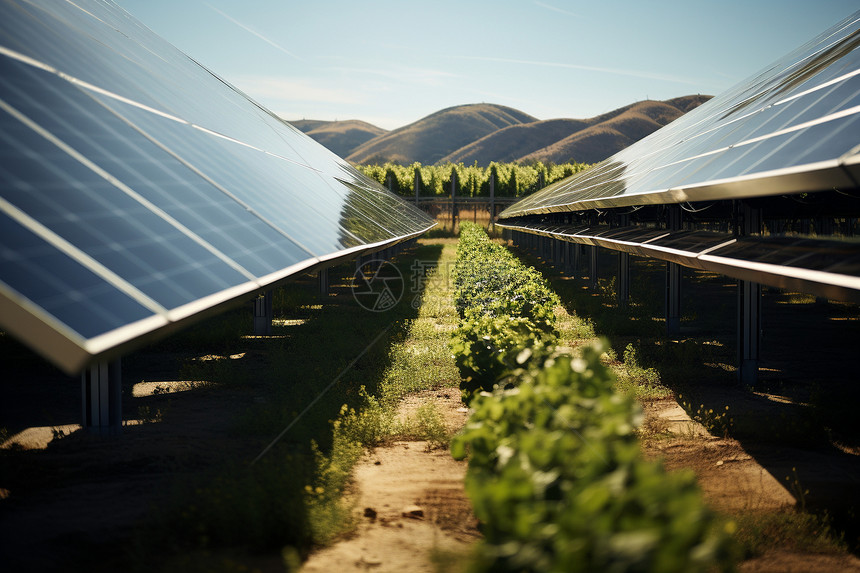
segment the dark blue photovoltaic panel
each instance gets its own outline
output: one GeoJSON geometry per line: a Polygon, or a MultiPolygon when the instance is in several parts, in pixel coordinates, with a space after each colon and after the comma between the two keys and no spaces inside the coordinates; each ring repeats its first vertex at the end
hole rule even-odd
{"type": "Polygon", "coordinates": [[[13,61],[2,61],[0,65],[0,87],[7,96],[7,103],[34,121],[53,135],[116,178],[252,273],[261,276],[294,264],[307,257],[309,253],[301,249],[227,195],[212,189],[211,184],[199,177],[190,177],[189,169],[175,158],[144,138],[125,122],[105,110],[100,104],[84,92],[56,76],[13,61]]]}
{"type": "Polygon", "coordinates": [[[506,209],[499,217],[505,219],[533,213],[546,213],[649,204],[728,199],[856,186],[857,182],[847,174],[846,167],[856,164],[860,135],[860,11],[760,73],[688,113],[654,133],[586,171],[549,186],[506,209]]]}
{"type": "Polygon", "coordinates": [[[0,177],[4,182],[4,198],[29,216],[120,276],[166,308],[177,307],[247,281],[245,276],[150,210],[125,194],[43,138],[22,137],[22,126],[6,113],[0,116],[0,149],[16,148],[15,160],[0,154],[0,177]],[[68,193],[70,187],[77,192],[68,193]]]}
{"type": "Polygon", "coordinates": [[[293,164],[251,148],[208,134],[191,126],[173,121],[121,103],[101,98],[102,102],[121,112],[127,119],[216,184],[292,237],[316,256],[363,244],[361,240],[340,226],[340,214],[334,193],[318,173],[306,166],[293,164]],[[244,165],[247,169],[235,170],[234,165],[244,165]]]}
{"type": "Polygon", "coordinates": [[[68,326],[73,327],[82,337],[91,338],[151,316],[153,312],[115,288],[85,267],[4,214],[0,212],[0,275],[6,285],[17,293],[25,293],[30,301],[68,326]]]}
{"type": "Polygon", "coordinates": [[[66,338],[64,349],[38,348],[68,372],[80,369],[97,354],[125,345],[133,338],[263,288],[290,275],[332,259],[345,258],[411,238],[434,226],[430,217],[399,198],[177,50],[109,1],[44,2],[0,0],[0,214],[4,223],[0,260],[0,305],[19,317],[31,316],[34,327],[0,318],[0,326],[36,346],[48,328],[54,341],[66,338]]]}

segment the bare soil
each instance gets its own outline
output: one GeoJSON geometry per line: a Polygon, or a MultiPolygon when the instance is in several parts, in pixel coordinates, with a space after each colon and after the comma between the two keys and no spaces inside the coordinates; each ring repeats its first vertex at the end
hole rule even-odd
{"type": "MultiPolygon", "coordinates": [[[[23,349],[1,340],[3,369],[0,373],[0,423],[21,445],[0,455],[0,508],[0,568],[4,571],[115,571],[127,562],[127,542],[140,519],[166,499],[177,476],[234,459],[240,449],[259,451],[260,445],[227,438],[232,417],[255,402],[252,394],[202,386],[160,395],[126,393],[125,418],[141,421],[141,413],[157,418],[160,409],[170,409],[165,423],[129,424],[120,439],[103,439],[74,431],[80,416],[80,382],[63,376],[23,349]]],[[[642,441],[646,455],[662,459],[669,469],[688,468],[695,472],[709,504],[722,512],[782,512],[803,504],[806,509],[836,517],[850,548],[858,551],[857,518],[852,512],[860,495],[860,451],[850,433],[833,435],[832,447],[809,446],[787,439],[771,440],[783,429],[802,439],[805,429],[791,420],[824,387],[833,398],[833,411],[843,417],[854,407],[857,317],[827,316],[827,331],[811,319],[831,308],[811,305],[783,320],[777,311],[781,299],[774,299],[767,313],[767,349],[780,349],[762,358],[762,383],[757,391],[711,383],[705,370],[696,399],[711,405],[731,404],[732,415],[746,424],[741,440],[711,435],[671,399],[645,403],[648,431],[642,441]],[[812,342],[818,348],[815,362],[804,359],[812,342]]],[[[446,450],[432,449],[424,442],[403,440],[370,451],[357,467],[350,497],[358,526],[351,536],[309,557],[304,571],[451,571],[481,534],[463,490],[464,463],[454,461],[446,450]]],[[[850,554],[819,554],[777,547],[741,564],[740,571],[860,571],[860,560],[850,554]]],[[[123,363],[126,382],[178,382],[178,356],[162,353],[123,363]]],[[[404,416],[428,400],[438,404],[452,430],[463,425],[466,415],[456,391],[435,391],[412,396],[403,405],[404,416]]],[[[245,368],[265,368],[266,354],[251,351],[236,360],[245,368]]],[[[258,565],[261,570],[278,570],[282,560],[277,556],[258,565]]],[[[724,360],[704,366],[715,371],[726,368],[724,360]]],[[[711,292],[695,294],[708,301],[718,300],[711,292]]]]}
{"type": "MultiPolygon", "coordinates": [[[[436,571],[438,565],[466,554],[474,541],[479,538],[478,525],[463,487],[467,462],[456,462],[446,449],[434,449],[426,441],[396,441],[369,451],[356,468],[350,502],[354,504],[353,512],[358,525],[354,533],[348,538],[311,556],[302,569],[306,573],[320,573],[338,570],[355,571],[401,572],[405,571],[428,572],[436,571]]],[[[400,416],[410,416],[421,404],[432,402],[443,415],[449,431],[457,431],[464,425],[468,415],[456,390],[422,392],[409,397],[401,405],[400,416]]]]}
{"type": "MultiPolygon", "coordinates": [[[[690,469],[694,472],[705,497],[711,507],[728,515],[744,514],[748,515],[789,512],[798,506],[798,497],[803,486],[799,481],[779,480],[773,473],[782,471],[776,467],[767,469],[752,455],[746,451],[739,440],[713,436],[700,424],[692,420],[674,399],[663,399],[645,403],[646,426],[663,430],[662,436],[646,435],[642,441],[645,455],[653,459],[661,459],[668,470],[690,469]]],[[[739,571],[746,573],[763,573],[800,572],[819,573],[843,571],[860,571],[860,559],[850,554],[825,554],[776,548],[740,564],[739,571]]],[[[818,453],[818,459],[808,459],[817,455],[810,451],[793,450],[783,453],[785,460],[795,464],[820,467],[823,473],[834,471],[834,461],[831,456],[818,453]]],[[[843,466],[827,477],[835,484],[845,485],[846,477],[850,483],[857,476],[844,475],[848,468],[843,466]]]]}

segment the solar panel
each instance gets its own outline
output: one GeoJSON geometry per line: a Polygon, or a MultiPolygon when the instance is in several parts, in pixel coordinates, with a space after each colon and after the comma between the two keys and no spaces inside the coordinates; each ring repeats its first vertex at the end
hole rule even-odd
{"type": "Polygon", "coordinates": [[[684,231],[668,232],[664,229],[622,228],[611,229],[606,226],[571,226],[535,223],[523,224],[503,224],[504,228],[573,243],[603,248],[644,257],[662,260],[691,268],[709,271],[741,279],[818,294],[827,298],[860,302],[860,249],[856,243],[804,237],[733,237],[727,234],[704,231],[684,231]]]}
{"type": "Polygon", "coordinates": [[[856,188],[860,177],[860,11],[752,77],[590,169],[549,186],[501,212],[501,220],[524,215],[653,204],[662,204],[734,199],[840,188],[856,188]]]}
{"type": "Polygon", "coordinates": [[[220,305],[258,291],[303,270],[392,245],[425,232],[433,221],[167,43],[109,1],[39,2],[1,0],[0,5],[0,324],[71,374],[95,359],[116,353],[132,341],[220,305]]]}

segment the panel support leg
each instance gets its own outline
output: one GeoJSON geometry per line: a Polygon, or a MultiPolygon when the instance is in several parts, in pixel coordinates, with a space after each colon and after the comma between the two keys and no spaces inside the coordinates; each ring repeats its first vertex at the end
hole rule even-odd
{"type": "Polygon", "coordinates": [[[618,303],[620,308],[626,308],[629,300],[630,288],[630,276],[629,253],[620,251],[618,253],[618,267],[616,293],[618,303]]]}
{"type": "Polygon", "coordinates": [[[328,295],[330,290],[329,273],[329,268],[325,267],[318,271],[318,277],[320,294],[324,296],[328,295]]]}
{"type": "Polygon", "coordinates": [[[564,272],[573,277],[575,273],[573,266],[573,251],[574,243],[565,242],[563,247],[564,251],[564,272]]]}
{"type": "MultiPolygon", "coordinates": [[[[667,334],[676,335],[680,333],[681,308],[681,290],[682,268],[678,263],[667,262],[666,271],[666,296],[665,301],[667,334]]],[[[667,213],[666,229],[673,233],[681,230],[683,226],[683,214],[679,205],[669,205],[667,213]]]]}
{"type": "Polygon", "coordinates": [[[674,335],[680,333],[681,307],[681,287],[682,267],[676,263],[668,262],[666,265],[666,314],[667,334],[674,335]]]}
{"type": "Polygon", "coordinates": [[[83,372],[81,377],[82,387],[82,425],[87,431],[101,435],[116,435],[121,432],[122,424],[122,390],[121,359],[110,361],[99,362],[92,365],[83,372]]]}
{"type": "MultiPolygon", "coordinates": [[[[761,309],[762,289],[759,283],[750,281],[738,280],[738,371],[739,381],[742,385],[753,387],[757,386],[761,336],[761,309]]],[[[740,202],[736,231],[741,236],[761,234],[762,217],[761,209],[755,208],[744,202],[740,202]]]]}
{"type": "Polygon", "coordinates": [[[744,386],[755,387],[758,381],[758,368],[760,356],[761,322],[761,284],[753,282],[740,280],[738,284],[738,364],[739,382],[744,386]]]}
{"type": "Polygon", "coordinates": [[[589,252],[590,256],[589,261],[589,275],[590,287],[596,290],[598,286],[598,279],[597,275],[598,263],[598,246],[589,246],[589,252]]]}
{"type": "Polygon", "coordinates": [[[259,295],[254,301],[254,335],[259,336],[267,336],[271,334],[271,327],[273,318],[272,291],[268,291],[259,295]]]}

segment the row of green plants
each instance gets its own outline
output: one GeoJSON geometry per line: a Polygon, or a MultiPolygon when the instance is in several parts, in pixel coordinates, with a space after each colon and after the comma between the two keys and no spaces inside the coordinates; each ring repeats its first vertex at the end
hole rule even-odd
{"type": "Polygon", "coordinates": [[[557,338],[554,309],[561,303],[538,271],[522,264],[505,248],[491,240],[482,228],[470,222],[462,222],[457,256],[452,273],[454,292],[454,304],[461,319],[459,326],[452,334],[451,347],[461,374],[461,390],[464,401],[470,402],[477,393],[491,390],[505,373],[528,364],[532,360],[547,354],[553,347],[557,338]]]}
{"type": "Polygon", "coordinates": [[[407,166],[390,163],[356,166],[360,171],[397,194],[414,197],[416,181],[420,196],[451,196],[452,180],[455,180],[455,195],[469,197],[488,197],[490,193],[490,181],[492,177],[494,194],[500,197],[519,197],[588,168],[588,164],[572,162],[561,164],[536,162],[531,164],[505,163],[492,162],[487,166],[457,164],[423,165],[417,162],[407,166]]]}
{"type": "Polygon", "coordinates": [[[452,349],[468,355],[456,358],[465,376],[482,381],[467,395],[473,412],[464,430],[451,441],[451,454],[458,459],[470,459],[465,486],[485,535],[472,565],[474,571],[700,571],[731,568],[736,557],[732,523],[723,523],[704,503],[692,472],[666,472],[660,463],[643,459],[635,431],[642,419],[638,404],[631,395],[613,391],[614,376],[602,361],[603,343],[585,347],[578,356],[566,355],[556,347],[553,312],[557,300],[543,279],[493,242],[476,226],[463,224],[455,272],[455,298],[462,320],[452,339],[452,349]],[[527,329],[521,321],[532,321],[527,329]]]}

